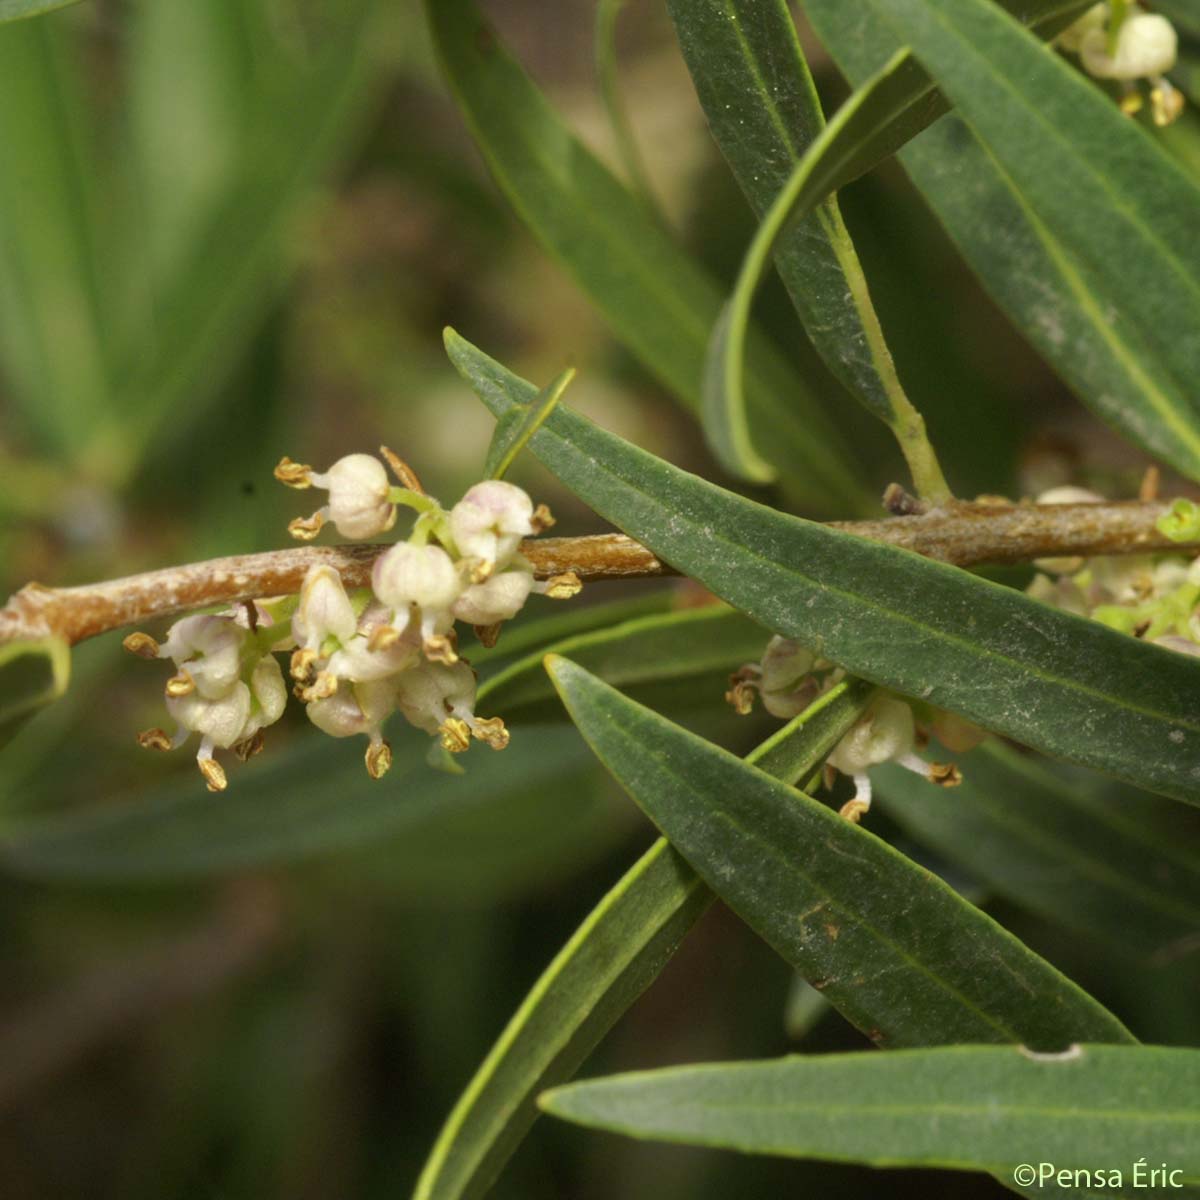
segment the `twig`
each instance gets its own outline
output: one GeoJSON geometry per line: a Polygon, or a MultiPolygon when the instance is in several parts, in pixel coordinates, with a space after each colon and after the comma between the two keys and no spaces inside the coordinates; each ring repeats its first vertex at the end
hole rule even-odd
{"type": "MultiPolygon", "coordinates": [[[[368,586],[373,562],[386,546],[363,544],[331,547],[304,547],[210,560],[95,584],[59,589],[31,583],[13,595],[0,613],[0,641],[58,635],[72,644],[112,630],[205,607],[297,592],[310,566],[324,563],[337,569],[348,588],[368,586]]],[[[1158,530],[1155,522],[1169,507],[1160,501],[1131,501],[1093,504],[1049,505],[960,502],[925,512],[873,521],[833,522],[829,527],[959,566],[1024,562],[1043,557],[1084,557],[1182,549],[1158,530]]],[[[618,533],[582,537],[529,539],[521,548],[540,580],[573,571],[582,581],[657,577],[678,573],[636,541],[618,533]]]]}

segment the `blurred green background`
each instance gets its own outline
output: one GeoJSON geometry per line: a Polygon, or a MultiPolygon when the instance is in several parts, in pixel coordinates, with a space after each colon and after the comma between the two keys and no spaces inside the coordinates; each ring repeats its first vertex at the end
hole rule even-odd
{"type": "MultiPolygon", "coordinates": [[[[282,546],[297,499],[270,479],[281,454],[320,465],[384,441],[413,463],[431,492],[450,502],[479,475],[491,422],[445,361],[440,330],[449,323],[528,378],[544,383],[569,363],[580,369],[566,401],[652,451],[718,479],[694,425],[609,336],[588,302],[520,225],[491,183],[436,72],[417,6],[374,0],[99,0],[0,29],[0,584],[73,584],[210,556],[282,546]]],[[[208,808],[188,754],[144,756],[132,734],[159,721],[160,672],[124,656],[114,635],[79,648],[69,695],[28,726],[0,758],[0,1194],[6,1200],[405,1196],[448,1109],[533,979],[652,833],[550,705],[511,714],[514,747],[500,760],[471,755],[465,783],[425,768],[423,735],[396,729],[399,767],[380,785],[365,778],[360,749],[320,738],[294,712],[208,808]]],[[[899,170],[891,166],[848,190],[842,200],[905,382],[960,493],[1029,493],[1070,479],[1128,495],[1145,464],[1080,410],[978,289],[899,170]]],[[[865,1045],[849,1026],[795,995],[785,965],[723,909],[714,910],[591,1062],[593,1071],[865,1045]]],[[[978,1178],[797,1164],[630,1143],[541,1122],[494,1191],[497,1197],[685,1198],[1003,1194],[978,1178]]],[[[728,281],[753,230],[748,211],[710,141],[665,14],[657,4],[631,3],[618,29],[623,88],[656,194],[683,242],[728,281]]],[[[591,148],[615,161],[593,66],[593,4],[506,0],[488,9],[522,60],[591,148]]],[[[1000,904],[991,910],[1138,1029],[1155,1028],[1158,1040],[1195,1040],[1198,1022],[1169,967],[1134,988],[1121,962],[1000,904]]],[[[768,285],[756,311],[847,431],[872,491],[900,472],[886,438],[820,368],[780,287],[768,285]]],[[[734,749],[748,748],[767,727],[726,710],[720,671],[652,694],[662,709],[734,749]]],[[[554,508],[567,534],[601,527],[534,464],[522,459],[512,477],[554,508]]],[[[680,584],[589,587],[580,605],[674,591],[667,604],[688,601],[680,584]]],[[[845,89],[809,40],[828,109],[845,89]]]]}

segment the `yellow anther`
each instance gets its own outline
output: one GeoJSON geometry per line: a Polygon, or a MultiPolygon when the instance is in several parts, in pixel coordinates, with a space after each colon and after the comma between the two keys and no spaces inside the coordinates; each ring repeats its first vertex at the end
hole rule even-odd
{"type": "Polygon", "coordinates": [[[1184,108],[1184,97],[1182,92],[1175,88],[1165,80],[1160,80],[1150,91],[1151,112],[1154,124],[1159,127],[1165,127],[1171,124],[1181,116],[1184,108]]]}
{"type": "Polygon", "coordinates": [[[162,728],[153,728],[139,732],[136,736],[139,746],[145,749],[150,749],[160,751],[169,751],[172,747],[171,739],[162,728]]]}
{"type": "Polygon", "coordinates": [[[487,719],[476,719],[472,732],[477,739],[483,741],[494,750],[503,750],[509,744],[510,736],[501,718],[496,717],[487,719]]]}
{"type": "Polygon", "coordinates": [[[181,669],[177,674],[169,679],[165,687],[166,695],[173,698],[180,698],[192,694],[196,687],[194,679],[186,669],[181,669]]]}
{"type": "Polygon", "coordinates": [[[469,575],[470,581],[474,584],[482,583],[492,576],[496,563],[481,559],[472,560],[469,575]]]}
{"type": "Polygon", "coordinates": [[[1131,89],[1122,95],[1119,102],[1120,111],[1127,116],[1133,116],[1140,112],[1144,103],[1141,94],[1137,90],[1131,89]]]}
{"type": "Polygon", "coordinates": [[[306,541],[312,541],[317,537],[325,522],[324,515],[319,511],[306,518],[297,518],[290,522],[287,528],[290,535],[297,540],[306,541]]]}
{"type": "Polygon", "coordinates": [[[224,791],[228,785],[227,778],[224,770],[218,762],[212,758],[197,759],[198,767],[205,780],[209,792],[217,792],[224,791]]]}
{"type": "Polygon", "coordinates": [[[573,597],[581,591],[583,585],[575,572],[571,571],[564,574],[554,576],[547,580],[545,594],[549,598],[557,600],[565,600],[573,597]]]}
{"type": "Polygon", "coordinates": [[[860,822],[862,815],[866,813],[870,807],[869,803],[856,798],[848,801],[840,808],[839,815],[846,820],[856,824],[860,822]]]}
{"type": "Polygon", "coordinates": [[[941,787],[950,788],[959,786],[962,782],[963,777],[961,771],[955,763],[929,763],[928,768],[928,777],[929,781],[941,787]]]}
{"type": "Polygon", "coordinates": [[[366,768],[371,778],[380,779],[386,774],[392,764],[392,755],[390,744],[386,741],[381,741],[369,745],[365,755],[366,768]]]}
{"type": "Polygon", "coordinates": [[[338,678],[328,670],[318,673],[313,683],[304,690],[301,697],[306,703],[330,697],[336,693],[338,686],[338,678]]]}
{"type": "Polygon", "coordinates": [[[444,749],[452,753],[460,753],[466,751],[469,747],[471,738],[468,723],[460,718],[450,717],[439,727],[440,743],[444,749]]]}
{"type": "Polygon", "coordinates": [[[435,635],[425,639],[423,646],[425,656],[429,661],[452,665],[459,660],[456,650],[455,641],[452,635],[435,635]]]}
{"type": "Polygon", "coordinates": [[[153,637],[143,632],[135,632],[128,635],[122,642],[123,648],[134,655],[147,659],[155,659],[159,657],[159,645],[153,637]]]}
{"type": "Polygon", "coordinates": [[[260,729],[249,738],[237,743],[233,748],[235,754],[241,762],[245,762],[259,753],[263,750],[265,743],[264,731],[260,729]]]}
{"type": "Polygon", "coordinates": [[[730,688],[724,695],[725,701],[730,704],[738,715],[745,716],[750,714],[753,709],[757,683],[752,679],[738,672],[730,676],[730,688]]]}
{"type": "Polygon", "coordinates": [[[311,466],[294,462],[285,455],[274,469],[274,477],[283,484],[295,489],[304,489],[311,486],[311,466]]]}
{"type": "Polygon", "coordinates": [[[301,683],[306,683],[311,678],[313,666],[319,657],[316,651],[310,648],[300,648],[293,652],[290,662],[290,673],[292,678],[301,683]]]}
{"type": "Polygon", "coordinates": [[[556,522],[549,508],[544,504],[538,504],[534,510],[531,519],[531,523],[535,534],[539,534],[545,530],[554,526],[556,522]]]}

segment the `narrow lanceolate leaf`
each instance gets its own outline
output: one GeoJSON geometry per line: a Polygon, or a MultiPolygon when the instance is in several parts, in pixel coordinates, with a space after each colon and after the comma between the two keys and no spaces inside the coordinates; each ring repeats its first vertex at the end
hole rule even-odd
{"type": "Polygon", "coordinates": [[[567,659],[550,658],[547,665],[576,725],[610,772],[720,897],[826,996],[850,1020],[881,1045],[904,1046],[959,1042],[1020,1042],[1042,1049],[1058,1049],[1075,1040],[1131,1041],[1116,1018],[939,879],[836,812],[626,698],[567,659]]]}
{"type": "MultiPolygon", "coordinates": [[[[1098,379],[1085,397],[1117,427],[1191,477],[1200,479],[1200,401],[1194,385],[1200,368],[1200,246],[1195,235],[1200,213],[1200,188],[1155,142],[1152,134],[1125,118],[1113,102],[1061,56],[1047,53],[1026,31],[987,0],[892,0],[875,6],[948,94],[1014,190],[1013,202],[1027,210],[1027,222],[1041,234],[1043,254],[1066,250],[1058,271],[1072,294],[1074,308],[1089,314],[1096,335],[1110,344],[1104,361],[1116,360],[1112,380],[1098,379]]],[[[1045,330],[1047,339],[1067,347],[1070,331],[1062,325],[1045,330]]]]}
{"type": "Polygon", "coordinates": [[[11,404],[46,447],[68,460],[77,462],[99,430],[113,417],[110,280],[103,268],[105,236],[97,194],[100,175],[90,115],[81,93],[79,73],[61,22],[51,20],[0,26],[0,74],[4,96],[0,108],[0,342],[11,404]]]}
{"type": "MultiPolygon", "coordinates": [[[[787,283],[789,245],[807,254],[813,240],[804,223],[821,215],[831,193],[895,152],[946,110],[947,103],[923,67],[901,48],[859,88],[798,156],[793,149],[789,170],[782,172],[776,189],[760,199],[766,213],[744,260],[735,289],[713,332],[706,358],[705,412],[711,430],[732,446],[746,443],[742,378],[745,332],[755,291],[776,246],[780,246],[780,266],[787,283]]],[[[920,416],[906,398],[897,378],[852,247],[834,237],[834,248],[840,247],[843,305],[853,308],[859,333],[842,330],[840,336],[870,370],[850,385],[860,399],[891,428],[902,449],[919,493],[935,501],[949,493],[920,416]]],[[[1050,36],[1087,5],[1059,0],[1021,5],[1013,4],[1042,36],[1050,36]]],[[[764,51],[777,56],[780,28],[764,41],[764,51]]],[[[746,40],[733,37],[731,49],[735,52],[746,40]]],[[[740,29],[724,18],[718,28],[740,29]]],[[[776,23],[791,22],[785,9],[776,23]]],[[[773,153],[786,156],[787,148],[776,146],[773,153]]]]}
{"type": "Polygon", "coordinates": [[[964,783],[952,793],[934,793],[913,774],[889,765],[873,771],[880,805],[911,836],[965,868],[995,891],[1056,923],[1078,930],[1140,957],[1167,960],[1184,951],[1200,929],[1200,813],[1179,810],[1160,799],[1126,787],[1101,788],[1099,779],[1061,770],[991,742],[961,761],[964,783]]]}
{"type": "Polygon", "coordinates": [[[0,0],[0,23],[19,20],[31,17],[73,4],[78,0],[0,0]]]}
{"type": "Polygon", "coordinates": [[[932,1167],[988,1171],[1027,1186],[1060,1182],[1052,1173],[1038,1177],[1039,1164],[1093,1173],[1079,1181],[1102,1192],[1135,1197],[1150,1186],[1150,1170],[1168,1165],[1171,1189],[1200,1181],[1200,1051],[1189,1049],[1087,1045],[1049,1059],[1008,1047],[963,1046],[880,1055],[856,1053],[696,1066],[623,1074],[555,1089],[540,1098],[544,1110],[576,1123],[642,1138],[793,1157],[854,1162],[880,1167],[932,1167]],[[1142,1163],[1141,1185],[1133,1170],[1142,1163]]]}
{"type": "MultiPolygon", "coordinates": [[[[414,1200],[466,1200],[483,1195],[537,1117],[535,1097],[542,1088],[569,1079],[600,1039],[658,974],[683,937],[713,899],[710,889],[662,837],[605,896],[540,977],[473,1078],[445,1124],[423,1170],[414,1200]]],[[[813,771],[862,712],[870,692],[856,681],[846,681],[747,756],[750,761],[781,764],[798,776],[813,771]]]]}
{"type": "Polygon", "coordinates": [[[58,638],[49,638],[0,644],[0,748],[4,745],[37,710],[59,698],[66,689],[70,672],[70,651],[66,642],[58,638]]]}
{"type": "MultiPolygon", "coordinates": [[[[555,695],[542,667],[545,652],[568,654],[614,684],[629,684],[695,677],[729,669],[759,657],[769,634],[751,619],[722,605],[640,617],[563,639],[518,660],[485,681],[479,696],[501,714],[555,695]]],[[[719,693],[708,698],[715,708],[722,704],[719,693]]]]}
{"type": "MultiPolygon", "coordinates": [[[[566,267],[620,337],[652,373],[686,405],[699,409],[704,344],[722,306],[716,284],[677,246],[632,194],[571,134],[548,102],[500,45],[471,0],[430,0],[426,10],[444,70],[497,182],[531,230],[566,267]]],[[[764,451],[801,498],[824,509],[861,505],[861,493],[846,454],[830,424],[795,373],[764,338],[751,337],[746,391],[751,424],[765,432],[764,451]]]]}
{"type": "MultiPolygon", "coordinates": [[[[1200,722],[1194,701],[1200,684],[1200,663],[1033,601],[1024,595],[959,570],[769,509],[673,467],[560,406],[529,444],[532,452],[590,506],[684,573],[773,631],[799,639],[858,676],[957,713],[1032,746],[1193,804],[1200,803],[1200,722]]],[[[537,391],[451,332],[446,341],[455,365],[497,417],[537,391]]]]}
{"type": "MultiPolygon", "coordinates": [[[[669,5],[679,40],[712,133],[755,212],[762,216],[786,184],[789,173],[824,126],[823,113],[786,4],[779,0],[673,0],[669,5]]],[[[812,342],[835,374],[870,411],[893,427],[921,423],[904,393],[871,301],[862,268],[833,196],[783,230],[775,246],[775,263],[812,342]]],[[[726,401],[734,395],[717,369],[706,374],[705,407],[711,437],[731,429],[739,442],[749,439],[726,401]]]]}
{"type": "Polygon", "coordinates": [[[504,423],[498,422],[485,459],[484,478],[501,479],[528,440],[558,403],[575,374],[574,368],[569,368],[543,389],[527,410],[512,412],[504,423]]]}
{"type": "Polygon", "coordinates": [[[586,797],[580,783],[586,757],[569,729],[532,725],[524,728],[503,754],[492,754],[484,761],[468,755],[468,771],[463,777],[434,771],[424,764],[428,737],[396,729],[394,764],[384,781],[371,780],[362,764],[362,745],[314,735],[274,756],[264,755],[244,767],[230,766],[230,789],[216,795],[207,792],[199,776],[140,789],[135,797],[72,813],[25,819],[0,834],[0,867],[10,873],[91,883],[160,882],[202,877],[372,845],[391,838],[392,871],[402,873],[406,847],[413,845],[415,856],[427,858],[449,826],[468,823],[517,794],[546,794],[570,777],[562,802],[577,814],[586,797]],[[476,765],[486,766],[488,787],[482,787],[476,765]]]}

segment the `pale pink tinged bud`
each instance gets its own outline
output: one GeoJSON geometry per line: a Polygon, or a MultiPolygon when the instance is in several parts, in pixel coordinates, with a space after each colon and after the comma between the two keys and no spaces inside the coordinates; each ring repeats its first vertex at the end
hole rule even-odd
{"type": "Polygon", "coordinates": [[[911,751],[915,738],[915,728],[911,709],[907,703],[890,697],[884,697],[875,703],[866,715],[860,719],[842,739],[828,759],[829,764],[845,774],[856,776],[861,775],[868,767],[901,757],[911,751]]]}
{"type": "Polygon", "coordinates": [[[492,479],[473,486],[450,512],[451,533],[461,556],[499,565],[507,563],[516,552],[522,540],[534,533],[534,508],[531,500],[523,490],[507,482],[492,479]]]}
{"type": "Polygon", "coordinates": [[[217,747],[228,748],[243,739],[243,732],[250,716],[252,701],[250,688],[238,680],[225,696],[219,699],[206,699],[198,691],[182,697],[167,696],[166,705],[169,713],[182,729],[199,733],[217,747]]]}
{"type": "Polygon", "coordinates": [[[931,724],[932,732],[946,749],[954,753],[966,753],[986,739],[987,733],[978,726],[955,714],[936,709],[931,724]]]}
{"type": "Polygon", "coordinates": [[[487,626],[511,619],[522,609],[533,587],[533,572],[527,567],[514,565],[511,569],[501,571],[483,582],[468,586],[451,608],[453,616],[474,625],[487,626]]]}
{"type": "Polygon", "coordinates": [[[349,641],[357,632],[357,619],[339,574],[331,566],[315,565],[307,573],[301,590],[298,605],[292,619],[293,636],[299,646],[319,652],[327,639],[332,638],[341,644],[349,641]]]}
{"type": "Polygon", "coordinates": [[[397,543],[376,560],[372,574],[373,589],[378,599],[392,611],[406,611],[414,605],[429,613],[447,612],[463,590],[463,584],[449,555],[439,547],[431,545],[420,546],[409,543],[397,543]]]}
{"type": "Polygon", "coordinates": [[[1101,2],[1094,5],[1071,25],[1057,36],[1055,43],[1063,49],[1072,53],[1079,53],[1084,37],[1094,30],[1103,30],[1109,18],[1109,7],[1107,3],[1101,2]]]}
{"type": "Polygon", "coordinates": [[[199,697],[216,700],[227,693],[240,677],[243,653],[247,644],[247,633],[228,616],[199,615],[184,618],[174,623],[160,649],[159,657],[170,657],[182,669],[185,665],[199,697]]]}
{"type": "Polygon", "coordinates": [[[1108,33],[1101,29],[1090,29],[1080,41],[1079,52],[1083,66],[1089,73],[1098,78],[1126,81],[1162,75],[1174,67],[1177,59],[1178,40],[1175,29],[1167,18],[1156,14],[1136,13],[1126,18],[1118,33],[1115,54],[1108,54],[1108,33]]]}
{"type": "Polygon", "coordinates": [[[814,669],[815,657],[812,652],[793,640],[776,635],[770,639],[762,658],[760,684],[763,691],[784,692],[792,690],[814,669]]]}
{"type": "Polygon", "coordinates": [[[390,485],[383,463],[371,455],[356,453],[340,458],[324,475],[310,474],[311,483],[329,490],[328,515],[340,534],[351,539],[363,539],[376,536],[390,529],[396,520],[396,507],[388,500],[390,485]]]}
{"type": "Polygon", "coordinates": [[[447,718],[453,716],[472,721],[476,690],[475,674],[468,665],[460,660],[453,664],[426,662],[396,677],[397,703],[405,717],[415,726],[429,733],[436,733],[447,718]]]}

